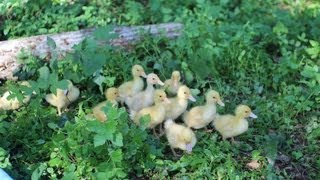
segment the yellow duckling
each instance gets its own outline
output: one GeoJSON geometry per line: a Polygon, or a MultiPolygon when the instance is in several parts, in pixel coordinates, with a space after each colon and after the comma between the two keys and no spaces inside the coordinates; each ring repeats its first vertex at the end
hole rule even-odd
{"type": "Polygon", "coordinates": [[[244,105],[238,105],[235,111],[235,115],[225,115],[217,116],[217,117],[213,122],[214,125],[216,130],[222,135],[223,141],[227,138],[232,138],[233,143],[234,142],[234,138],[233,137],[237,136],[247,131],[248,129],[248,123],[246,119],[244,119],[250,117],[255,119],[257,117],[251,110],[248,106],[244,105]]]}
{"type": "Polygon", "coordinates": [[[57,107],[58,114],[60,117],[61,113],[61,109],[66,107],[73,102],[77,100],[80,94],[80,92],[78,88],[74,86],[70,80],[68,80],[68,86],[67,90],[59,89],[57,89],[56,95],[52,93],[53,94],[47,94],[45,98],[47,102],[51,104],[52,105],[57,107]]]}
{"type": "Polygon", "coordinates": [[[112,103],[114,107],[118,105],[117,99],[119,95],[119,92],[117,88],[109,88],[105,91],[105,95],[107,100],[100,103],[93,108],[93,114],[95,118],[102,122],[106,121],[107,120],[107,116],[106,115],[102,109],[107,103],[108,102],[112,103]]]}
{"type": "Polygon", "coordinates": [[[173,71],[171,77],[171,79],[166,80],[165,83],[164,87],[167,93],[171,95],[176,95],[180,86],[181,86],[180,79],[181,81],[181,76],[179,71],[173,71]]]}
{"type": "Polygon", "coordinates": [[[183,85],[185,86],[181,86],[178,91],[177,97],[169,99],[171,103],[166,106],[166,119],[170,119],[174,120],[180,116],[181,114],[185,112],[188,104],[188,99],[194,102],[196,101],[194,97],[191,94],[190,90],[187,86],[183,85]]]}
{"type": "Polygon", "coordinates": [[[173,150],[176,148],[178,148],[187,152],[187,153],[191,153],[193,148],[195,145],[197,141],[196,137],[193,131],[189,128],[182,125],[176,124],[172,119],[168,119],[165,123],[165,130],[166,136],[172,151],[175,156],[177,156],[176,152],[173,150]]]}
{"type": "Polygon", "coordinates": [[[131,97],[127,97],[125,100],[126,105],[127,105],[130,110],[131,113],[133,113],[141,110],[142,108],[150,106],[154,103],[154,98],[153,100],[155,90],[153,86],[153,85],[158,84],[162,86],[164,85],[164,84],[155,73],[149,73],[147,77],[147,88],[143,91],[138,93],[131,97]]]}
{"type": "Polygon", "coordinates": [[[134,65],[132,68],[132,72],[133,80],[126,82],[119,86],[118,91],[119,89],[119,95],[121,103],[123,103],[124,102],[126,97],[130,97],[143,90],[144,86],[144,84],[143,80],[140,76],[144,77],[145,78],[147,77],[144,70],[142,66],[138,65],[134,65]]]}
{"type": "MultiPolygon", "coordinates": [[[[6,91],[0,99],[0,109],[5,110],[13,110],[17,109],[21,107],[22,103],[25,104],[29,102],[31,97],[31,95],[26,95],[23,100],[21,104],[17,98],[10,99],[10,100],[7,99],[9,95],[10,96],[11,93],[8,91],[6,91]]],[[[23,81],[22,80],[21,85],[29,87],[31,87],[28,81],[23,81]]]]}
{"type": "Polygon", "coordinates": [[[139,125],[140,121],[140,118],[145,115],[150,115],[150,121],[147,127],[151,129],[152,127],[154,135],[156,135],[155,128],[158,125],[164,121],[165,117],[165,105],[171,102],[169,100],[167,97],[166,93],[162,90],[156,90],[154,94],[154,99],[155,105],[153,106],[144,108],[141,110],[135,115],[134,116],[133,121],[137,124],[139,125]]]}
{"type": "Polygon", "coordinates": [[[206,105],[193,107],[188,113],[188,111],[184,114],[184,118],[183,118],[186,125],[190,128],[199,129],[205,127],[216,118],[216,104],[217,102],[220,106],[224,106],[224,104],[221,100],[220,96],[218,92],[213,90],[208,91],[208,92],[206,96],[206,105]]]}

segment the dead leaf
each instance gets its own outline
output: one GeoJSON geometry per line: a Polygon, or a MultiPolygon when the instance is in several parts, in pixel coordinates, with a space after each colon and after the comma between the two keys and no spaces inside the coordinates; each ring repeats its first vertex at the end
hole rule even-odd
{"type": "Polygon", "coordinates": [[[246,168],[247,167],[254,170],[260,169],[261,165],[260,164],[257,160],[252,160],[252,161],[246,164],[246,168]]]}

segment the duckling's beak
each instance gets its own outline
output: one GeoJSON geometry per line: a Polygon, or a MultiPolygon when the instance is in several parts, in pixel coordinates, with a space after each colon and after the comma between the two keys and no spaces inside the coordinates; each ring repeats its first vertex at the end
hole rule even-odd
{"type": "Polygon", "coordinates": [[[68,95],[69,91],[68,89],[66,90],[64,90],[64,95],[68,95]]]}
{"type": "Polygon", "coordinates": [[[187,98],[190,100],[194,102],[196,102],[196,99],[191,95],[187,98]]]}
{"type": "Polygon", "coordinates": [[[226,105],[220,100],[219,99],[218,104],[223,107],[226,105]]]}
{"type": "Polygon", "coordinates": [[[186,151],[189,155],[190,153],[191,155],[192,149],[193,148],[191,142],[190,144],[186,144],[186,151]]]}
{"type": "Polygon", "coordinates": [[[158,80],[157,83],[162,86],[165,84],[160,80],[158,80]]]}
{"type": "Polygon", "coordinates": [[[167,98],[165,98],[164,101],[165,103],[170,104],[172,102],[167,98]]]}
{"type": "Polygon", "coordinates": [[[143,78],[147,78],[147,76],[145,72],[143,71],[141,74],[141,75],[143,78]]]}
{"type": "Polygon", "coordinates": [[[254,119],[258,118],[257,117],[254,113],[251,112],[249,116],[250,117],[254,119]]]}

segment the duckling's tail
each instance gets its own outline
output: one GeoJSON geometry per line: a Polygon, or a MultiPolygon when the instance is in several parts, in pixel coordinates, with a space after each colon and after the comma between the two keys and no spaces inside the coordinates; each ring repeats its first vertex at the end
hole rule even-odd
{"type": "Polygon", "coordinates": [[[45,98],[46,101],[51,104],[54,104],[53,97],[53,95],[51,94],[47,94],[45,98]]]}
{"type": "Polygon", "coordinates": [[[135,117],[137,113],[136,111],[130,110],[129,116],[132,121],[135,117]]]}
{"type": "Polygon", "coordinates": [[[165,122],[165,126],[164,126],[166,130],[168,127],[169,127],[174,123],[172,119],[167,119],[165,122]]]}
{"type": "Polygon", "coordinates": [[[95,118],[93,114],[89,114],[85,115],[85,117],[86,120],[91,120],[95,119],[95,118]]]}

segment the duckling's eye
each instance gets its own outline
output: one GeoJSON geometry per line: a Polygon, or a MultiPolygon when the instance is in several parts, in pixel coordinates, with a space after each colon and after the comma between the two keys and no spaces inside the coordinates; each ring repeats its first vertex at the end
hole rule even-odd
{"type": "Polygon", "coordinates": [[[245,111],[245,113],[249,113],[249,111],[245,111]]]}
{"type": "Polygon", "coordinates": [[[155,80],[155,78],[152,78],[152,80],[155,80]]]}
{"type": "Polygon", "coordinates": [[[185,91],[184,94],[187,94],[185,91]]]}
{"type": "Polygon", "coordinates": [[[161,94],[159,97],[162,98],[161,94]]]}
{"type": "Polygon", "coordinates": [[[216,99],[216,97],[213,97],[213,99],[216,99]]]}

